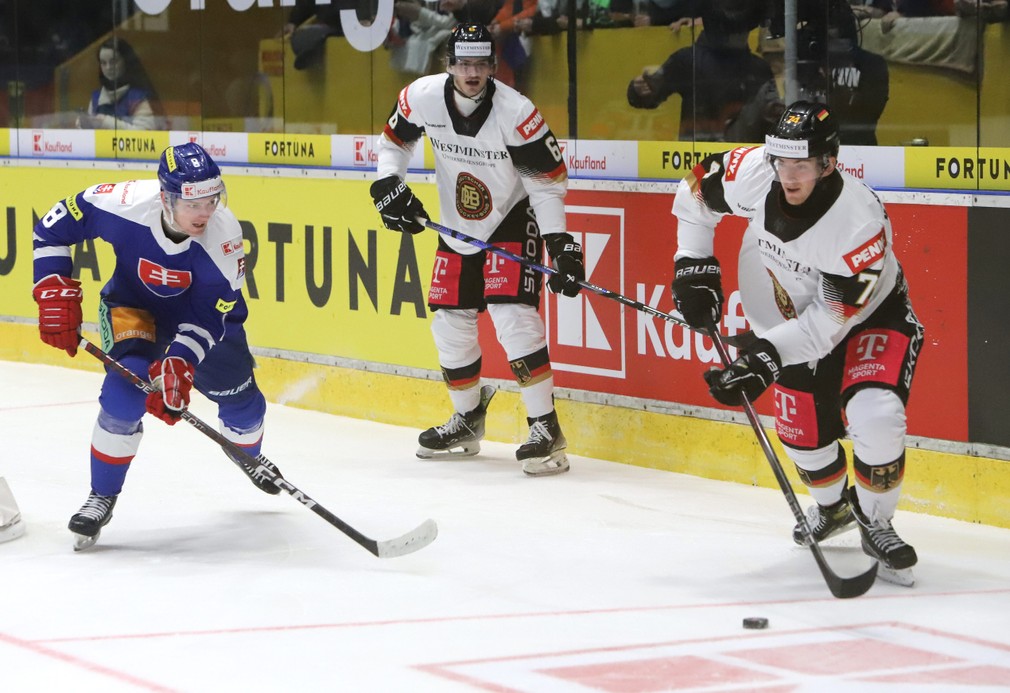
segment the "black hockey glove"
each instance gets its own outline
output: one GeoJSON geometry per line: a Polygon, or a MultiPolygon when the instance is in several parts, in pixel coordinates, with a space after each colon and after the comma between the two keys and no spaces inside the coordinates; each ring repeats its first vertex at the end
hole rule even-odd
{"type": "Polygon", "coordinates": [[[671,287],[674,303],[692,329],[708,329],[717,324],[722,314],[723,294],[721,282],[721,267],[715,256],[701,259],[681,258],[676,260],[674,266],[675,274],[671,287]]]}
{"type": "Polygon", "coordinates": [[[386,228],[397,231],[415,234],[425,230],[423,224],[417,222],[417,217],[430,218],[422,204],[414,195],[408,186],[396,176],[388,176],[374,182],[370,188],[370,193],[386,228]]]}
{"type": "Polygon", "coordinates": [[[581,245],[577,243],[569,233],[554,233],[543,236],[547,250],[553,261],[553,267],[559,272],[548,277],[548,288],[555,293],[560,293],[569,297],[575,297],[582,288],[577,282],[585,280],[585,272],[583,251],[581,245]]]}
{"type": "Polygon", "coordinates": [[[725,369],[712,368],[703,375],[708,384],[711,395],[722,404],[730,406],[742,405],[742,394],[753,402],[771,385],[778,380],[782,368],[779,355],[775,347],[765,339],[759,339],[741,352],[740,356],[725,369]]]}

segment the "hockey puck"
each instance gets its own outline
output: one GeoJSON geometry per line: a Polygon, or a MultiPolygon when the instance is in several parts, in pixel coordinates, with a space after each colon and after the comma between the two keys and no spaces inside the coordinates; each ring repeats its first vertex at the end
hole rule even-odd
{"type": "Polygon", "coordinates": [[[748,617],[743,619],[743,627],[747,629],[764,629],[768,627],[769,620],[763,617],[748,617]]]}

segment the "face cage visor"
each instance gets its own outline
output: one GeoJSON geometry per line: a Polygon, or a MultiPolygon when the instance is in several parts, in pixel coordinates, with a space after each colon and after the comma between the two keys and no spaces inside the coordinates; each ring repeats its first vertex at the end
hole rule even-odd
{"type": "Polygon", "coordinates": [[[166,221],[173,230],[181,231],[175,219],[175,215],[178,210],[185,210],[188,215],[198,215],[202,212],[206,214],[208,219],[216,212],[218,208],[227,207],[227,194],[225,184],[219,176],[208,180],[195,183],[183,183],[180,193],[172,192],[163,190],[163,205],[166,221]]]}

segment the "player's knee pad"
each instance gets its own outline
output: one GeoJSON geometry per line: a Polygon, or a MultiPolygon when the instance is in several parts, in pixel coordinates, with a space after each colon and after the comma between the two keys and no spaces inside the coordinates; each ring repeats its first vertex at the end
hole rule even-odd
{"type": "Polygon", "coordinates": [[[497,339],[504,349],[509,360],[512,361],[547,348],[544,323],[536,308],[525,304],[502,304],[489,304],[488,311],[495,325],[497,339]]]}
{"type": "MultiPolygon", "coordinates": [[[[135,423],[141,420],[145,412],[145,404],[146,394],[140,389],[121,375],[114,372],[109,372],[105,376],[99,398],[101,410],[113,419],[135,423]]],[[[150,361],[146,358],[135,356],[125,356],[119,361],[126,367],[146,380],[150,361]]]]}
{"type": "Polygon", "coordinates": [[[905,408],[900,398],[895,392],[880,388],[865,388],[855,393],[849,400],[845,408],[849,436],[852,441],[855,456],[869,465],[887,464],[899,458],[904,452],[907,426],[905,408]]]}
{"type": "Polygon", "coordinates": [[[443,367],[458,368],[474,363],[480,359],[481,353],[478,336],[477,309],[441,309],[434,312],[431,329],[435,344],[439,354],[439,362],[443,367]]]}

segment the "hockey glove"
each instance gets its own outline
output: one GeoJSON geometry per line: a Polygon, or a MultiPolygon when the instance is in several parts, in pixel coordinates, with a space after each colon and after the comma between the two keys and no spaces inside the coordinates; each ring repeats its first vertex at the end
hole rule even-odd
{"type": "Polygon", "coordinates": [[[415,234],[424,230],[424,225],[417,222],[417,217],[430,218],[422,204],[414,195],[408,186],[396,176],[388,176],[374,182],[370,188],[370,193],[386,228],[393,230],[415,234]]]}
{"type": "Polygon", "coordinates": [[[674,303],[692,329],[709,329],[718,323],[722,313],[723,295],[721,281],[721,267],[715,256],[701,259],[681,258],[676,260],[674,265],[675,275],[671,286],[674,303]]]}
{"type": "Polygon", "coordinates": [[[575,297],[582,288],[578,282],[585,280],[585,272],[583,251],[581,245],[577,243],[569,233],[552,233],[544,236],[544,241],[548,252],[552,259],[554,268],[559,272],[548,277],[548,287],[554,293],[560,293],[569,297],[575,297]]]}
{"type": "Polygon", "coordinates": [[[782,368],[779,355],[775,347],[765,339],[759,339],[741,352],[740,356],[725,369],[713,368],[703,374],[713,397],[723,405],[736,406],[743,404],[742,395],[746,395],[747,399],[753,403],[768,387],[778,380],[782,368]]]}
{"type": "Polygon", "coordinates": [[[53,347],[64,350],[71,356],[75,356],[80,338],[79,329],[82,323],[82,301],[83,295],[80,282],[60,275],[52,274],[41,279],[33,288],[33,296],[39,307],[39,328],[41,341],[53,347]]]}
{"type": "Polygon", "coordinates": [[[163,360],[153,362],[149,369],[150,380],[156,391],[148,394],[146,401],[146,411],[170,425],[176,424],[190,400],[190,394],[194,381],[194,367],[184,359],[179,357],[167,357],[163,360]]]}

